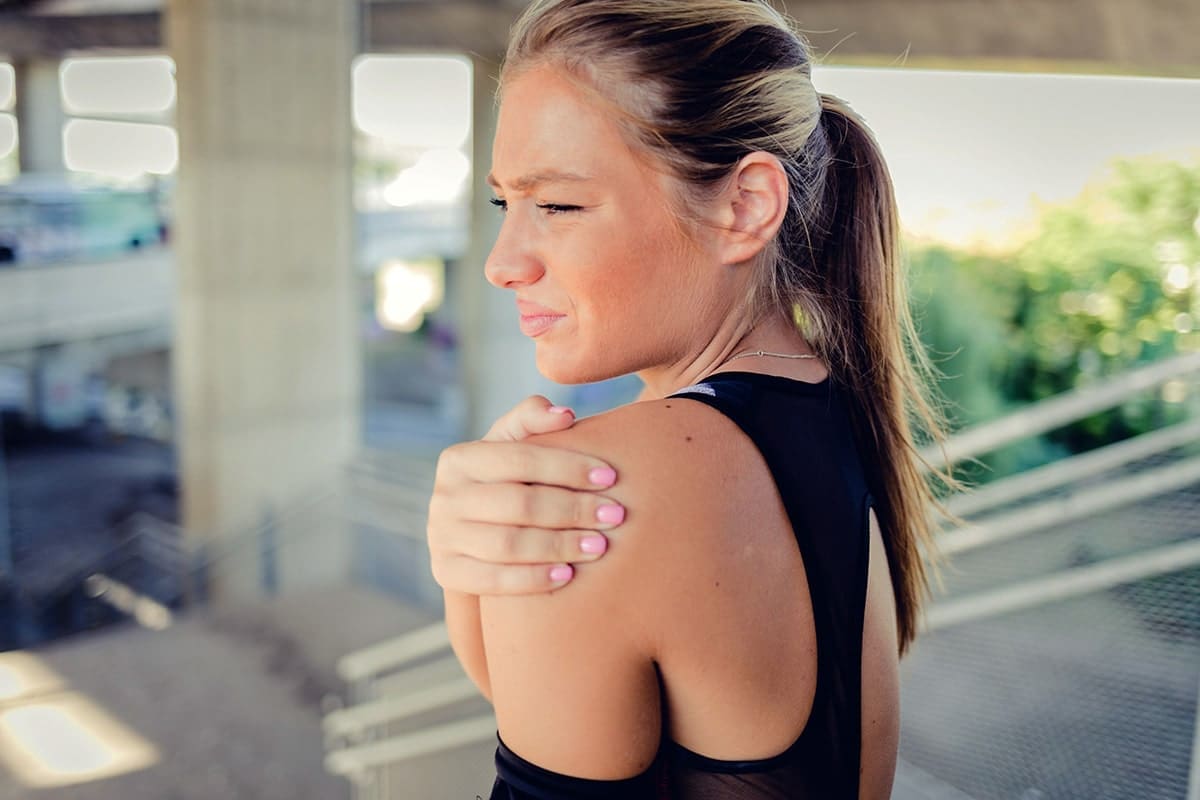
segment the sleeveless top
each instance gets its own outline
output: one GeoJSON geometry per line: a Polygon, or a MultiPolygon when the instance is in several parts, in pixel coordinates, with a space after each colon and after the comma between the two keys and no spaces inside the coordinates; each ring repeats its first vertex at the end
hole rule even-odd
{"type": "Polygon", "coordinates": [[[805,727],[793,744],[773,758],[753,761],[722,761],[697,754],[664,737],[657,760],[645,773],[622,781],[591,780],[560,775],[526,761],[500,743],[496,753],[497,776],[491,800],[598,800],[605,798],[641,800],[858,800],[861,746],[861,676],[862,642],[868,567],[870,493],[841,392],[830,379],[815,384],[759,373],[723,372],[671,395],[707,404],[733,421],[757,447],[777,486],[805,566],[817,640],[817,677],[813,707],[805,727]]]}

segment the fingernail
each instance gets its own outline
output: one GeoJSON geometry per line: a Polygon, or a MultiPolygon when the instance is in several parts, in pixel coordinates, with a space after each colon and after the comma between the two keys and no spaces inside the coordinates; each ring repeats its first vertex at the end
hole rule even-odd
{"type": "Polygon", "coordinates": [[[597,520],[603,523],[614,524],[619,524],[624,520],[625,514],[625,510],[622,506],[614,504],[607,504],[599,507],[596,512],[596,516],[597,520]]]}
{"type": "Polygon", "coordinates": [[[546,409],[549,413],[560,414],[573,414],[573,410],[568,407],[560,406],[551,406],[546,409]]]}
{"type": "Polygon", "coordinates": [[[608,542],[607,538],[601,535],[589,535],[582,538],[579,545],[582,552],[589,554],[603,554],[607,548],[608,542]]]}
{"type": "Polygon", "coordinates": [[[574,570],[570,565],[565,564],[554,566],[550,571],[549,576],[551,581],[555,583],[564,583],[570,580],[573,576],[574,570]]]}
{"type": "Polygon", "coordinates": [[[588,476],[589,482],[594,485],[602,487],[608,487],[614,484],[617,476],[615,470],[609,467],[599,467],[589,471],[588,476]]]}

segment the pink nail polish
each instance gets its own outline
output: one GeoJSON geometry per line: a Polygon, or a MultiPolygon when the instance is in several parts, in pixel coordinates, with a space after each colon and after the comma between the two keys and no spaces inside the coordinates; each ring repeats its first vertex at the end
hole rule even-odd
{"type": "Polygon", "coordinates": [[[607,538],[601,535],[590,535],[583,537],[580,541],[580,550],[585,553],[590,554],[602,554],[606,551],[608,544],[607,538]]]}
{"type": "Polygon", "coordinates": [[[570,580],[573,576],[574,570],[570,565],[563,564],[552,567],[549,574],[551,582],[558,583],[564,583],[570,580]]]}
{"type": "Polygon", "coordinates": [[[610,524],[620,524],[625,519],[625,510],[622,506],[614,504],[607,504],[599,507],[596,512],[596,517],[599,522],[610,524]]]}
{"type": "Polygon", "coordinates": [[[594,485],[604,487],[612,486],[616,481],[616,473],[612,468],[606,467],[596,468],[589,471],[588,476],[589,482],[594,485]]]}
{"type": "Polygon", "coordinates": [[[573,410],[568,407],[558,406],[551,406],[546,409],[548,413],[561,414],[573,414],[573,410]]]}

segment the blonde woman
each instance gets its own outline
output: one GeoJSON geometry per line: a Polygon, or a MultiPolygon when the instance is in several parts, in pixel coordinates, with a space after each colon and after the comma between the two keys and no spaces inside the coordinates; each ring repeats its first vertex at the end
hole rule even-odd
{"type": "Polygon", "coordinates": [[[582,383],[635,372],[646,386],[637,402],[574,424],[571,415],[535,398],[499,422],[488,440],[449,449],[441,461],[430,517],[430,545],[456,653],[496,710],[500,737],[494,798],[888,798],[899,736],[897,661],[914,634],[926,580],[919,549],[929,538],[928,489],[917,462],[908,421],[914,413],[936,431],[909,348],[911,331],[896,250],[897,221],[889,175],[872,135],[847,105],[812,88],[809,48],[784,17],[760,0],[537,0],[515,26],[501,78],[501,102],[489,181],[505,222],[484,270],[490,283],[515,293],[515,324],[535,340],[539,371],[558,383],[582,383]]]}

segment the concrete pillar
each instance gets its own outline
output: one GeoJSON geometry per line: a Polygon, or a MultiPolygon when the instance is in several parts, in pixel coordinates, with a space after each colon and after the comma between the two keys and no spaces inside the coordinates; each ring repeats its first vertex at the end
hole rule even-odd
{"type": "Polygon", "coordinates": [[[470,245],[451,287],[459,305],[462,330],[464,379],[467,401],[468,434],[473,438],[481,437],[497,418],[526,396],[540,393],[559,403],[567,398],[569,390],[542,377],[536,368],[534,343],[520,332],[513,292],[492,287],[484,276],[484,264],[499,231],[502,215],[490,204],[491,192],[484,180],[491,168],[491,154],[498,109],[495,102],[497,64],[475,57],[473,141],[473,195],[470,245]]]}
{"type": "Polygon", "coordinates": [[[15,112],[18,130],[19,164],[22,172],[60,173],[65,171],[63,156],[63,129],[66,119],[62,105],[59,77],[59,60],[25,60],[14,62],[16,102],[15,112]]]}
{"type": "Polygon", "coordinates": [[[210,596],[226,597],[262,589],[263,520],[267,520],[282,562],[276,572],[280,588],[345,579],[349,571],[349,544],[338,492],[344,467],[359,442],[360,374],[352,261],[353,235],[350,67],[357,48],[357,3],[311,0],[167,0],[166,32],[169,50],[177,65],[180,156],[174,237],[178,275],[174,367],[183,521],[187,531],[218,557],[208,572],[210,596]]]}

